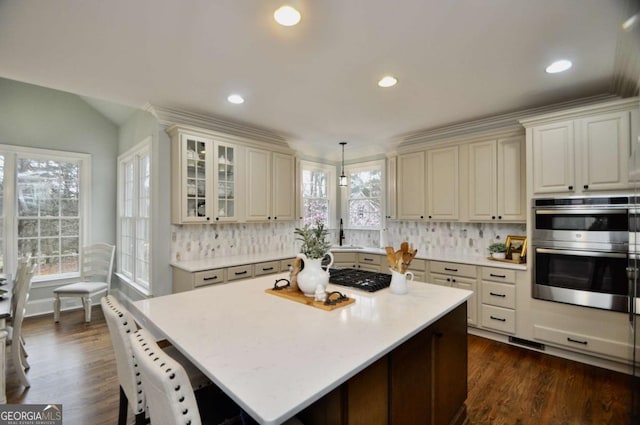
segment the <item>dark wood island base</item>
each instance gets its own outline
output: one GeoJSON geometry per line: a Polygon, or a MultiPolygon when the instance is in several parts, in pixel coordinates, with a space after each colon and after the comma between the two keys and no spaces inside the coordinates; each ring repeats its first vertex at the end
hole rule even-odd
{"type": "Polygon", "coordinates": [[[465,402],[467,395],[467,306],[465,302],[370,366],[297,415],[305,424],[318,425],[355,424],[370,425],[385,424],[405,425],[412,424],[447,425],[461,425],[468,422],[465,402]]]}

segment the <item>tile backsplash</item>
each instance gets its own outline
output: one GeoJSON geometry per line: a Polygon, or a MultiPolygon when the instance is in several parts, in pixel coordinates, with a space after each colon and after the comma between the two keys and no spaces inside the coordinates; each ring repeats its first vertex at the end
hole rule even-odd
{"type": "MultiPolygon", "coordinates": [[[[356,230],[345,230],[345,245],[352,245],[370,247],[379,247],[389,245],[397,247],[404,241],[411,242],[420,254],[438,250],[453,250],[466,255],[488,255],[488,246],[497,240],[505,241],[507,235],[526,235],[526,224],[437,222],[429,223],[413,221],[393,221],[387,223],[387,227],[384,231],[356,230]]],[[[270,223],[231,223],[172,226],[172,238],[171,251],[172,261],[187,261],[238,255],[280,252],[288,254],[298,251],[300,243],[296,241],[293,233],[296,223],[290,222],[270,223]]],[[[333,243],[338,244],[338,230],[330,230],[330,238],[333,243]]]]}

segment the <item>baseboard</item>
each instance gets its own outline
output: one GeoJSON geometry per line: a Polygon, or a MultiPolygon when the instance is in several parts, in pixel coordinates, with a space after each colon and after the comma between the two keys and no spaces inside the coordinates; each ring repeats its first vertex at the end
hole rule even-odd
{"type": "Polygon", "coordinates": [[[631,365],[575,352],[545,344],[544,350],[540,350],[520,344],[515,344],[509,341],[509,335],[500,334],[474,327],[468,327],[468,333],[477,336],[483,337],[524,349],[570,360],[630,375],[632,371],[631,365]]]}

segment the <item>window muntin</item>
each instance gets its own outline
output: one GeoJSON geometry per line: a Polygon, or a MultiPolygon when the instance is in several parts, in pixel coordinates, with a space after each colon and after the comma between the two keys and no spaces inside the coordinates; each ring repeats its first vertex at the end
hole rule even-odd
{"type": "Polygon", "coordinates": [[[129,152],[119,157],[119,165],[118,186],[119,190],[118,227],[118,272],[125,278],[147,292],[150,290],[150,245],[151,205],[151,162],[150,141],[145,141],[135,147],[129,152]]]}
{"type": "Polygon", "coordinates": [[[332,218],[335,214],[335,168],[331,166],[305,161],[301,161],[301,179],[302,183],[301,192],[301,213],[303,225],[314,225],[319,221],[329,227],[332,222],[332,218]]]}
{"type": "Polygon", "coordinates": [[[19,155],[16,160],[16,210],[17,228],[16,239],[19,256],[30,255],[36,265],[34,276],[54,276],[79,273],[79,255],[81,243],[80,182],[81,160],[44,159],[27,155],[19,155]]]}
{"type": "Polygon", "coordinates": [[[348,182],[348,193],[346,201],[346,214],[349,228],[378,229],[382,227],[382,216],[384,197],[383,171],[383,164],[380,162],[373,162],[347,168],[348,182]]]}

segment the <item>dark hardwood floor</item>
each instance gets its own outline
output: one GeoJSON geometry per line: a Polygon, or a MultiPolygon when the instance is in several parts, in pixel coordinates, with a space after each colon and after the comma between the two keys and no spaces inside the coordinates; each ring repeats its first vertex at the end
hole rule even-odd
{"type": "MultiPolygon", "coordinates": [[[[629,380],[626,375],[557,358],[469,335],[469,381],[467,405],[470,424],[531,424],[620,425],[629,424],[628,409],[630,401],[629,380]]],[[[60,323],[55,324],[51,315],[25,319],[23,331],[27,344],[31,368],[27,374],[32,387],[25,390],[19,384],[10,362],[8,362],[7,395],[9,403],[62,403],[64,423],[69,425],[100,424],[116,424],[118,408],[118,384],[111,342],[101,309],[94,306],[91,324],[83,323],[83,311],[63,312],[60,323]]],[[[134,422],[130,413],[129,424],[134,422]]]]}

